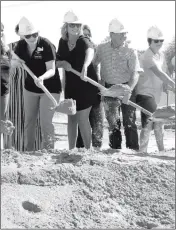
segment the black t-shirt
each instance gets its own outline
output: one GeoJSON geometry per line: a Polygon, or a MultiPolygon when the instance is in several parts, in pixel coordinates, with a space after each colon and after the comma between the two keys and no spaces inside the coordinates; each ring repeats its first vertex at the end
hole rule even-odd
{"type": "MultiPolygon", "coordinates": [[[[45,62],[51,61],[52,60],[56,60],[56,51],[54,45],[47,39],[39,36],[36,48],[31,57],[29,54],[26,41],[24,40],[20,40],[14,50],[14,51],[21,59],[25,61],[25,63],[29,68],[36,76],[36,77],[40,77],[42,75],[46,72],[46,66],[45,62]]],[[[60,93],[61,91],[61,83],[59,73],[57,68],[54,76],[48,79],[44,80],[44,86],[48,89],[50,93],[60,93]]],[[[36,85],[32,77],[27,73],[27,77],[25,79],[25,89],[32,92],[39,93],[43,93],[43,90],[36,86],[36,85]]]]}

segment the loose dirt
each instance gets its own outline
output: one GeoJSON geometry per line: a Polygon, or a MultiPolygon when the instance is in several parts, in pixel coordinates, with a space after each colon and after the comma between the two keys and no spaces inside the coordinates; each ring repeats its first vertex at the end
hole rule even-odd
{"type": "Polygon", "coordinates": [[[167,129],[165,135],[166,151],[158,153],[155,141],[153,134],[149,145],[150,150],[148,155],[138,154],[129,150],[124,149],[121,151],[112,150],[108,148],[108,135],[107,128],[105,128],[103,150],[99,151],[93,150],[87,151],[84,149],[70,151],[66,150],[67,146],[66,125],[62,119],[62,123],[55,125],[58,136],[58,140],[55,146],[64,145],[65,149],[52,150],[20,153],[13,150],[3,150],[1,156],[1,228],[25,229],[89,229],[93,228],[102,229],[120,229],[175,229],[175,146],[174,142],[175,132],[173,129],[167,129]]]}

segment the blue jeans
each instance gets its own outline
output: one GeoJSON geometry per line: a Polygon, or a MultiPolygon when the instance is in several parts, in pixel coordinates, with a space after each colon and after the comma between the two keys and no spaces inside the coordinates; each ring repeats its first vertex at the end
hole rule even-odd
{"type": "MultiPolygon", "coordinates": [[[[137,150],[139,149],[138,138],[137,127],[135,121],[136,123],[136,109],[129,105],[123,104],[121,102],[118,98],[106,97],[104,97],[104,102],[105,112],[106,118],[109,124],[109,146],[114,149],[120,149],[121,147],[122,138],[120,130],[121,125],[120,124],[120,108],[122,112],[124,131],[126,139],[126,147],[132,149],[137,150]]],[[[135,92],[133,92],[131,97],[130,100],[134,102],[135,102],[135,92]]],[[[113,86],[109,84],[104,85],[107,87],[107,88],[113,86]]]]}

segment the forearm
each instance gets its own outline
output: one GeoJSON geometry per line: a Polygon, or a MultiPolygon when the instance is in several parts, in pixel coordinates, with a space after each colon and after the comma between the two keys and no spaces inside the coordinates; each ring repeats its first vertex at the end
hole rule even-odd
{"type": "Polygon", "coordinates": [[[174,82],[166,73],[162,72],[159,72],[161,73],[157,76],[160,78],[161,81],[162,79],[163,83],[167,84],[171,85],[170,84],[174,82]]]}
{"type": "Polygon", "coordinates": [[[65,91],[65,71],[66,70],[62,69],[62,74],[61,83],[63,91],[65,91]]]}
{"type": "Polygon", "coordinates": [[[99,83],[101,80],[100,69],[100,65],[94,65],[94,68],[98,78],[99,83]]]}
{"type": "Polygon", "coordinates": [[[84,66],[87,67],[90,65],[94,57],[94,50],[92,48],[88,48],[86,52],[84,63],[84,66]]]}
{"type": "Polygon", "coordinates": [[[129,80],[128,85],[131,89],[132,91],[134,89],[138,81],[139,77],[139,73],[138,72],[134,72],[132,75],[131,79],[129,80]]]}
{"type": "Polygon", "coordinates": [[[54,69],[50,69],[48,70],[42,75],[39,77],[42,78],[44,80],[48,79],[54,76],[55,74],[55,70],[54,69]]]}
{"type": "Polygon", "coordinates": [[[172,64],[170,64],[172,63],[168,64],[168,73],[166,73],[170,76],[172,76],[174,71],[174,68],[172,64]]]}

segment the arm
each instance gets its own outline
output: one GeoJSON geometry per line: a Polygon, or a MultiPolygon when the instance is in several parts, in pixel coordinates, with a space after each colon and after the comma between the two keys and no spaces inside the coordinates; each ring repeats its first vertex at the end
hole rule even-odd
{"type": "Polygon", "coordinates": [[[129,81],[127,85],[130,87],[130,93],[128,93],[123,97],[122,102],[123,104],[127,104],[129,103],[129,99],[131,98],[132,91],[133,91],[138,81],[139,77],[139,73],[135,71],[136,72],[133,72],[129,81]]]}
{"type": "Polygon", "coordinates": [[[131,89],[131,91],[134,89],[138,81],[140,72],[141,72],[141,69],[138,57],[137,51],[133,51],[130,56],[128,62],[129,69],[131,74],[131,77],[128,83],[128,85],[131,89]]]}
{"type": "Polygon", "coordinates": [[[96,50],[93,60],[93,65],[97,74],[98,78],[98,82],[104,86],[105,84],[105,83],[101,78],[101,76],[100,71],[101,73],[100,69],[101,71],[101,66],[100,61],[101,63],[100,56],[100,47],[99,45],[96,49],[96,50]]]}
{"type": "Polygon", "coordinates": [[[128,83],[128,85],[131,89],[131,91],[134,89],[138,81],[139,77],[139,73],[137,72],[133,72],[130,79],[128,83]]]}
{"type": "Polygon", "coordinates": [[[61,83],[63,91],[65,91],[65,71],[66,70],[62,69],[62,76],[61,83]]]}
{"type": "Polygon", "coordinates": [[[104,81],[101,79],[100,68],[100,64],[96,66],[94,64],[94,68],[98,77],[98,82],[103,85],[104,85],[104,81]]]}
{"type": "Polygon", "coordinates": [[[155,75],[155,76],[159,78],[163,83],[164,84],[171,87],[173,91],[174,89],[175,91],[174,87],[175,89],[175,84],[173,80],[165,73],[166,72],[162,70],[164,63],[164,58],[163,60],[162,67],[159,66],[155,60],[154,56],[150,54],[149,54],[147,55],[146,55],[143,61],[143,65],[145,65],[145,67],[151,70],[155,75]]]}
{"type": "Polygon", "coordinates": [[[46,65],[46,72],[38,78],[41,78],[39,79],[45,80],[50,78],[54,76],[55,74],[55,61],[53,60],[51,61],[49,61],[45,63],[46,65]]]}
{"type": "Polygon", "coordinates": [[[80,50],[85,53],[85,57],[81,73],[81,79],[85,81],[85,77],[87,76],[87,70],[93,59],[94,55],[94,50],[93,45],[88,38],[83,38],[85,39],[80,40],[79,47],[80,50]]]}
{"type": "Polygon", "coordinates": [[[55,75],[55,61],[53,60],[51,61],[49,61],[45,63],[46,65],[46,72],[35,80],[35,83],[39,88],[42,83],[43,86],[43,81],[52,77],[55,75]]]}
{"type": "Polygon", "coordinates": [[[90,48],[89,47],[86,51],[85,59],[83,67],[84,66],[87,68],[91,63],[93,59],[94,55],[94,49],[90,48]]]}
{"type": "Polygon", "coordinates": [[[94,55],[94,50],[92,48],[88,48],[86,51],[85,59],[84,62],[81,74],[80,78],[81,76],[81,79],[85,81],[84,77],[87,76],[87,69],[88,67],[91,63],[93,59],[94,55]]]}
{"type": "Polygon", "coordinates": [[[156,65],[155,65],[151,67],[150,68],[157,77],[162,81],[164,82],[162,83],[169,85],[174,91],[175,86],[175,82],[161,69],[156,65]]]}
{"type": "Polygon", "coordinates": [[[100,57],[100,46],[98,46],[96,50],[95,55],[93,59],[93,64],[96,69],[97,67],[100,63],[101,62],[100,57]]]}
{"type": "Polygon", "coordinates": [[[125,95],[122,100],[122,103],[127,104],[129,104],[129,100],[131,96],[131,94],[137,83],[139,78],[139,74],[141,73],[142,69],[141,69],[138,57],[137,51],[131,50],[132,52],[130,54],[128,62],[128,66],[131,74],[129,75],[131,75],[130,80],[129,80],[127,85],[130,87],[130,92],[125,95]]]}
{"type": "Polygon", "coordinates": [[[172,75],[174,71],[174,67],[171,62],[169,63],[168,64],[168,70],[169,74],[168,75],[172,76],[172,75]]]}

